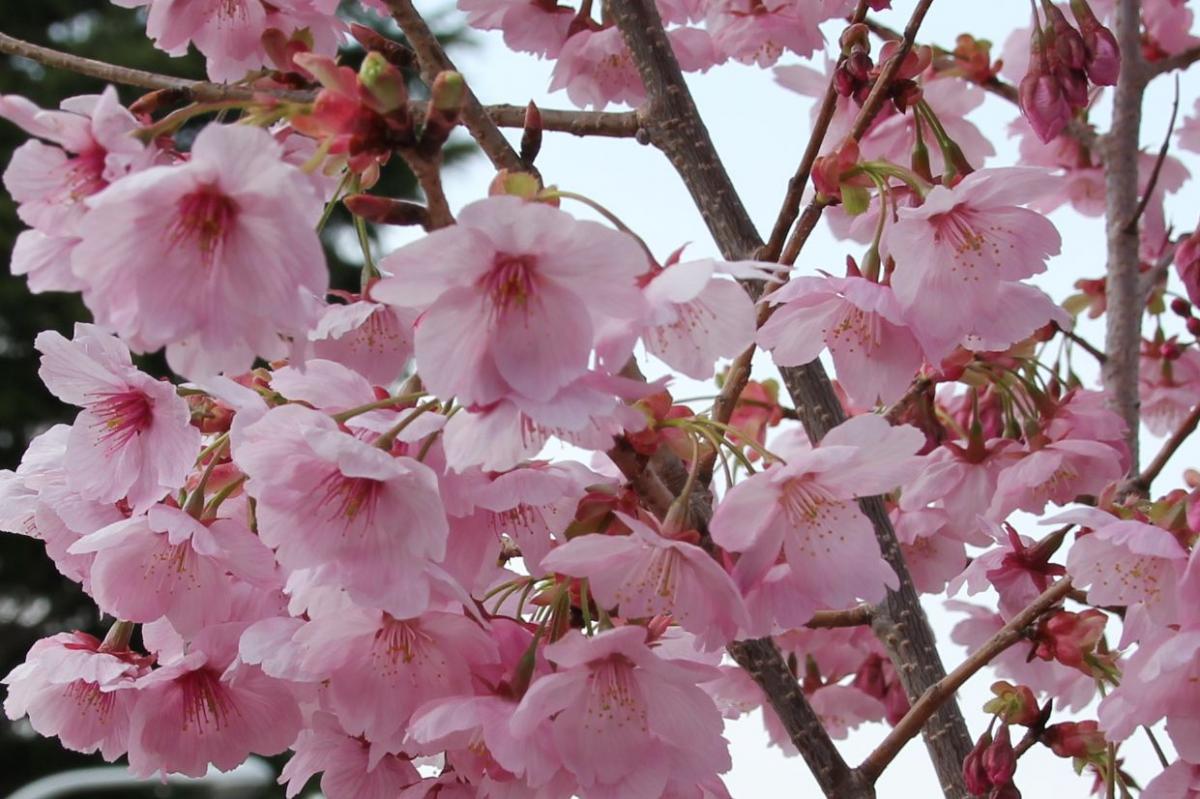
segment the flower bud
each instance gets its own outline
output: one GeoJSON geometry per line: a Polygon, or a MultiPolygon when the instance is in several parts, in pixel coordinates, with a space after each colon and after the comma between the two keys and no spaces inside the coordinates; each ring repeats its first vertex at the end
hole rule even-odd
{"type": "Polygon", "coordinates": [[[1065,129],[1071,118],[1072,111],[1057,77],[1051,73],[1039,34],[1035,31],[1031,44],[1031,56],[1029,70],[1018,85],[1018,101],[1022,112],[1040,140],[1047,144],[1065,129]]]}
{"type": "Polygon", "coordinates": [[[1080,670],[1086,674],[1093,675],[1095,670],[1090,662],[1096,658],[1096,647],[1103,635],[1108,616],[1094,608],[1078,613],[1059,611],[1044,618],[1037,628],[1035,654],[1044,660],[1055,660],[1064,665],[1080,670]]]}
{"type": "Polygon", "coordinates": [[[501,170],[495,177],[489,187],[488,196],[507,195],[515,196],[528,200],[534,200],[542,187],[536,176],[527,172],[511,172],[507,170],[501,170]]]}
{"type": "Polygon", "coordinates": [[[1064,15],[1051,0],[1043,0],[1043,8],[1051,28],[1055,51],[1060,59],[1073,70],[1083,70],[1086,64],[1087,56],[1083,38],[1080,33],[1071,26],[1064,15]]]}
{"type": "Polygon", "coordinates": [[[1177,297],[1172,300],[1170,307],[1173,313],[1181,317],[1187,318],[1191,316],[1192,305],[1187,299],[1177,297]]]}
{"type": "Polygon", "coordinates": [[[467,94],[467,87],[460,72],[444,71],[437,75],[430,88],[430,97],[428,113],[418,146],[418,154],[428,157],[438,152],[458,123],[467,94]]]}
{"type": "Polygon", "coordinates": [[[1043,733],[1041,739],[1057,756],[1065,758],[1078,758],[1089,760],[1104,756],[1106,752],[1106,740],[1099,730],[1097,721],[1084,721],[1080,722],[1065,722],[1049,726],[1043,733]]]}
{"type": "Polygon", "coordinates": [[[365,194],[358,194],[345,197],[342,202],[355,215],[371,223],[402,226],[417,225],[427,227],[429,223],[428,212],[425,207],[413,202],[365,194]]]}
{"type": "Polygon", "coordinates": [[[1071,7],[1081,32],[1086,53],[1086,69],[1089,77],[1096,85],[1115,85],[1119,76],[1121,60],[1120,49],[1113,33],[1096,18],[1086,0],[1072,0],[1071,7]]]}
{"type": "Polygon", "coordinates": [[[843,53],[858,52],[870,53],[870,29],[866,24],[859,22],[847,27],[840,36],[839,43],[843,53]]]}
{"type": "Polygon", "coordinates": [[[357,23],[350,23],[350,34],[369,52],[379,52],[392,64],[401,69],[417,67],[417,58],[411,49],[382,35],[370,27],[357,23]]]}
{"type": "Polygon", "coordinates": [[[984,752],[982,756],[982,766],[992,787],[999,787],[1010,784],[1017,766],[1015,753],[1013,749],[1008,724],[1002,724],[992,743],[984,752]]]}
{"type": "Polygon", "coordinates": [[[1179,359],[1183,355],[1183,350],[1173,338],[1161,344],[1159,348],[1159,355],[1164,360],[1171,361],[1179,359]]]}
{"type": "Polygon", "coordinates": [[[973,795],[984,795],[991,789],[992,785],[983,762],[984,754],[993,741],[990,732],[984,732],[973,747],[964,760],[963,767],[964,784],[968,792],[973,795]]]}
{"type": "Polygon", "coordinates": [[[1014,686],[1004,681],[997,681],[990,688],[995,697],[984,704],[983,709],[996,715],[1006,723],[1027,726],[1034,724],[1040,716],[1040,710],[1034,694],[1028,686],[1022,685],[1014,686]]]}
{"type": "Polygon", "coordinates": [[[406,108],[408,97],[406,82],[403,74],[380,53],[372,51],[366,55],[360,67],[358,76],[368,104],[371,108],[381,114],[387,114],[401,108],[406,108]]]}
{"type": "Polygon", "coordinates": [[[519,156],[524,164],[531,165],[540,151],[543,131],[541,112],[532,100],[527,105],[524,121],[524,128],[520,146],[519,156]]]}
{"type": "Polygon", "coordinates": [[[1200,338],[1200,318],[1194,317],[1189,317],[1186,323],[1186,326],[1189,333],[1195,337],[1200,338]]]}

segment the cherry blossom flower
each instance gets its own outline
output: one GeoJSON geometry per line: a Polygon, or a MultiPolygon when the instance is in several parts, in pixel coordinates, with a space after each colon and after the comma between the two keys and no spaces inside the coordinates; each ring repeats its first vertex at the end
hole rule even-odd
{"type": "Polygon", "coordinates": [[[316,358],[335,361],[361,374],[374,385],[387,386],[402,375],[404,368],[413,354],[413,326],[416,316],[411,310],[377,303],[367,300],[358,300],[345,304],[329,304],[308,336],[316,358]]]}
{"type": "MultiPolygon", "coordinates": [[[[1109,740],[1120,741],[1130,737],[1140,725],[1151,725],[1166,717],[1168,733],[1177,725],[1194,730],[1200,691],[1200,631],[1193,626],[1178,630],[1162,628],[1144,637],[1124,667],[1120,685],[1101,701],[1098,711],[1100,726],[1109,740]]],[[[1200,750],[1193,735],[1190,739],[1172,734],[1172,739],[1178,748],[1182,745],[1194,759],[1200,759],[1200,750]]]]}
{"type": "Polygon", "coordinates": [[[511,49],[535,54],[547,58],[558,58],[566,40],[575,13],[565,6],[529,0],[457,0],[457,7],[467,14],[467,24],[481,30],[503,30],[505,44],[511,49]]]}
{"type": "Polygon", "coordinates": [[[83,297],[101,325],[114,331],[140,352],[167,346],[172,369],[187,376],[245,371],[256,356],[278,357],[287,351],[280,336],[303,336],[317,319],[317,298],[325,293],[329,277],[314,226],[322,204],[306,175],[282,159],[282,148],[263,130],[247,126],[208,125],[197,136],[186,164],[152,167],[120,181],[87,200],[89,211],[79,224],[80,242],[73,252],[72,269],[86,285],[83,297]]]}
{"type": "Polygon", "coordinates": [[[369,744],[345,732],[333,714],[319,711],[314,713],[307,727],[301,731],[291,748],[296,752],[283,768],[278,782],[286,785],[286,798],[295,797],[315,774],[321,773],[320,783],[322,792],[329,799],[393,799],[400,790],[420,781],[421,775],[406,757],[387,754],[376,763],[370,763],[369,744]]]}
{"type": "Polygon", "coordinates": [[[535,679],[512,716],[509,729],[520,739],[529,737],[544,725],[551,729],[562,764],[577,779],[581,793],[651,799],[660,796],[669,779],[695,783],[730,768],[720,715],[712,699],[696,685],[719,676],[715,668],[692,661],[662,658],[646,645],[646,629],[634,625],[605,631],[587,639],[575,629],[544,649],[545,657],[558,666],[558,672],[535,679]]]}
{"type": "Polygon", "coordinates": [[[961,446],[953,442],[946,442],[928,455],[923,469],[904,485],[899,506],[906,512],[912,512],[934,503],[946,513],[946,532],[964,542],[978,546],[987,546],[992,542],[980,520],[980,513],[992,503],[999,475],[1005,467],[1020,459],[1018,442],[1007,439],[993,439],[981,446],[961,446]]]}
{"type": "Polygon", "coordinates": [[[227,621],[233,605],[231,575],[268,589],[282,587],[270,550],[240,521],[219,518],[205,525],[174,506],[156,505],[145,515],[133,516],[83,537],[69,548],[72,553],[97,553],[91,571],[93,596],[101,607],[118,618],[138,622],[149,622],[165,616],[181,634],[189,635],[211,625],[227,621]]]}
{"type": "Polygon", "coordinates": [[[1148,783],[1140,794],[1143,799],[1197,799],[1200,795],[1200,765],[1194,765],[1183,760],[1177,760],[1148,783]]]}
{"type": "Polygon", "coordinates": [[[239,666],[231,671],[227,660],[197,648],[138,679],[135,687],[139,697],[130,715],[129,760],[131,773],[144,778],[157,773],[178,773],[194,777],[204,776],[210,764],[225,772],[236,767],[252,753],[268,756],[280,753],[294,742],[302,723],[298,702],[287,683],[266,676],[255,666],[239,666]]]}
{"type": "Polygon", "coordinates": [[[65,465],[69,486],[87,498],[110,503],[124,498],[134,510],[144,510],[168,493],[181,487],[199,451],[201,433],[189,424],[191,412],[172,384],[153,379],[135,368],[125,344],[91,325],[77,324],[72,341],[51,330],[37,336],[34,344],[42,354],[39,376],[58,398],[83,408],[72,426],[65,465]]]}
{"type": "Polygon", "coordinates": [[[342,431],[329,416],[291,404],[271,410],[234,441],[233,460],[250,478],[246,490],[256,499],[259,537],[276,551],[278,562],[287,570],[322,567],[330,580],[351,590],[363,602],[377,602],[397,612],[419,613],[429,601],[425,565],[444,556],[448,527],[438,491],[436,476],[430,468],[406,456],[395,457],[342,431]]]}
{"type": "Polygon", "coordinates": [[[953,188],[934,187],[920,207],[897,209],[898,221],[886,230],[887,249],[899,261],[891,284],[929,358],[940,359],[960,343],[973,350],[1003,350],[1054,318],[1067,324],[1067,316],[1035,288],[1015,282],[1045,270],[1046,259],[1060,251],[1061,239],[1055,227],[1044,216],[1018,206],[1047,189],[1047,174],[1045,170],[1015,167],[974,171],[953,188]]]}
{"type": "Polygon", "coordinates": [[[1041,513],[1049,501],[1062,506],[1068,504],[1080,495],[1097,495],[1110,483],[1120,478],[1124,473],[1119,452],[1112,447],[1096,441],[1077,439],[1067,439],[1036,448],[1000,472],[992,502],[985,514],[989,519],[1002,520],[1015,510],[1023,510],[1032,513],[1041,513]]]}
{"type": "Polygon", "coordinates": [[[827,277],[796,277],[767,297],[768,301],[780,306],[757,334],[758,344],[771,350],[779,366],[797,366],[814,360],[826,346],[830,349],[840,383],[856,403],[868,407],[880,402],[891,403],[903,394],[923,360],[919,344],[905,323],[902,311],[890,288],[857,276],[839,278],[827,277]]]}
{"type": "Polygon", "coordinates": [[[1173,433],[1200,399],[1200,351],[1192,347],[1184,348],[1176,347],[1170,352],[1171,357],[1163,357],[1162,349],[1146,342],[1143,346],[1139,366],[1139,394],[1141,402],[1141,415],[1146,428],[1155,435],[1164,436],[1173,433]]]}
{"type": "Polygon", "coordinates": [[[728,551],[741,553],[733,574],[743,592],[765,577],[781,554],[790,570],[780,588],[790,590],[795,617],[809,616],[818,609],[847,607],[857,599],[880,602],[887,587],[896,587],[896,576],[879,551],[871,524],[853,500],[889,491],[905,479],[917,464],[912,455],[922,446],[924,437],[911,426],[892,427],[881,417],[868,414],[850,419],[826,435],[820,446],[738,482],[717,506],[710,524],[713,540],[728,551]]]}
{"type": "Polygon", "coordinates": [[[425,384],[438,396],[455,396],[466,405],[487,405],[516,392],[534,401],[547,401],[585,374],[597,324],[609,318],[638,318],[644,311],[635,278],[649,270],[647,259],[633,238],[591,222],[578,221],[556,208],[511,197],[495,197],[468,205],[459,213],[458,224],[435,232],[396,251],[380,262],[393,276],[377,283],[371,293],[376,299],[396,305],[425,309],[417,324],[415,342],[417,364],[425,384]],[[427,268],[431,257],[442,265],[437,271],[427,268]]]}
{"type": "Polygon", "coordinates": [[[774,64],[787,49],[805,57],[811,56],[825,42],[818,26],[823,16],[813,3],[807,3],[796,0],[770,0],[764,3],[753,0],[721,0],[710,4],[706,21],[717,51],[734,60],[765,67],[774,64]]]}
{"type": "Polygon", "coordinates": [[[183,56],[191,43],[206,56],[208,77],[215,81],[232,81],[242,79],[247,72],[266,65],[268,58],[262,40],[268,29],[275,29],[289,35],[306,28],[319,50],[330,53],[336,51],[343,26],[334,16],[337,6],[336,0],[273,0],[270,4],[255,0],[113,0],[116,5],[126,8],[149,7],[146,33],[158,48],[173,56],[183,56]]]}
{"type": "Polygon", "coordinates": [[[1079,535],[1067,556],[1066,567],[1075,584],[1087,591],[1088,601],[1098,606],[1126,606],[1141,603],[1155,622],[1164,626],[1177,621],[1177,586],[1188,558],[1188,552],[1171,533],[1160,527],[1133,519],[1122,519],[1097,509],[1080,508],[1046,519],[1043,523],[1075,523],[1091,529],[1090,533],[1079,535]]]}
{"type": "Polygon", "coordinates": [[[588,579],[589,590],[604,607],[616,607],[625,618],[647,618],[667,613],[684,629],[696,634],[707,649],[723,647],[748,623],[742,599],[729,575],[701,548],[684,540],[670,537],[633,517],[618,513],[618,517],[633,531],[630,536],[594,535],[577,536],[554,550],[542,560],[545,568],[560,573],[588,579]]]}
{"type": "Polygon", "coordinates": [[[31,726],[41,735],[57,737],[65,748],[86,753],[99,751],[106,761],[112,761],[126,752],[130,712],[138,697],[134,689],[135,682],[149,672],[149,659],[126,650],[117,651],[103,646],[99,640],[85,633],[72,632],[59,634],[36,641],[25,660],[1,681],[9,688],[3,707],[9,719],[15,720],[27,715],[31,726]]]}

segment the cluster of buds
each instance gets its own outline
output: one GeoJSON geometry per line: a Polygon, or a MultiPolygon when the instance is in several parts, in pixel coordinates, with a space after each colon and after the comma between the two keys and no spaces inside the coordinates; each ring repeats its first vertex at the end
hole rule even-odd
{"type": "Polygon", "coordinates": [[[1008,724],[1001,724],[994,738],[990,731],[984,731],[964,761],[963,770],[965,786],[972,795],[985,796],[989,799],[1018,799],[1022,795],[1013,783],[1017,762],[1017,757],[1012,745],[1008,724]]]}
{"type": "Polygon", "coordinates": [[[1105,758],[1107,743],[1095,720],[1094,721],[1066,722],[1048,726],[1041,736],[1042,742],[1052,750],[1054,754],[1060,757],[1077,759],[1082,761],[1095,763],[1105,758]]]}
{"type": "Polygon", "coordinates": [[[1103,651],[1102,646],[1107,617],[1102,611],[1089,609],[1079,613],[1061,610],[1048,615],[1040,621],[1034,636],[1035,647],[1033,655],[1047,661],[1054,661],[1099,679],[1113,678],[1117,673],[1114,656],[1109,652],[1103,651]]]}
{"type": "MultiPolygon", "coordinates": [[[[1195,310],[1191,302],[1178,296],[1170,304],[1171,312],[1184,319],[1188,332],[1200,339],[1200,318],[1194,315],[1195,310]]],[[[1172,359],[1176,359],[1182,354],[1178,345],[1173,342],[1169,342],[1173,348],[1172,359]]],[[[1164,358],[1168,357],[1165,349],[1162,353],[1164,358]]],[[[1168,343],[1164,343],[1161,347],[1166,347],[1168,343]]]]}
{"type": "MultiPolygon", "coordinates": [[[[844,58],[836,69],[834,77],[835,88],[841,96],[853,98],[859,105],[863,104],[872,89],[881,70],[875,63],[870,54],[869,28],[864,23],[853,23],[843,33],[840,42],[844,58]]],[[[897,110],[902,112],[911,107],[921,98],[921,89],[914,79],[930,65],[933,51],[928,47],[915,47],[907,53],[900,68],[888,89],[889,96],[897,110]]],[[[885,64],[895,56],[900,44],[894,41],[888,41],[881,50],[881,64],[885,64]]]]}
{"type": "Polygon", "coordinates": [[[1099,22],[1085,0],[1072,0],[1071,7],[1079,29],[1073,27],[1059,8],[1050,0],[1041,0],[1047,23],[1043,26],[1035,11],[1034,16],[1029,70],[1019,85],[1018,98],[1022,112],[1040,139],[1048,143],[1059,135],[1069,123],[1077,110],[1085,109],[1089,103],[1089,80],[1096,85],[1115,85],[1120,67],[1120,53],[1113,33],[1099,22]]]}

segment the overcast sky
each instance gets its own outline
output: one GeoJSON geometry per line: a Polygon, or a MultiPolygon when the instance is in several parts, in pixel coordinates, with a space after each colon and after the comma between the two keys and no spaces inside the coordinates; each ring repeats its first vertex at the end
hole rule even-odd
{"type": "MultiPolygon", "coordinates": [[[[808,137],[810,101],[775,84],[771,71],[737,65],[727,65],[688,78],[692,91],[733,180],[760,231],[767,233],[808,137]]],[[[547,133],[537,163],[547,182],[588,195],[613,210],[663,256],[687,241],[691,258],[719,255],[684,187],[660,153],[627,140],[579,139],[565,134],[547,133]]],[[[478,48],[457,50],[457,63],[482,101],[523,104],[531,99],[544,108],[570,108],[564,92],[546,93],[552,64],[506,50],[498,33],[478,33],[478,48]]],[[[804,797],[820,795],[802,760],[785,758],[767,745],[757,713],[729,726],[735,768],[725,779],[734,797],[804,797]]],[[[970,33],[996,40],[996,54],[1009,31],[1028,22],[1028,0],[945,0],[934,4],[922,31],[921,41],[950,45],[968,23],[970,33]]],[[[1063,210],[1051,216],[1064,237],[1064,252],[1038,282],[1060,302],[1078,277],[1099,277],[1104,270],[1103,222],[1063,210]]],[[[1069,764],[1039,746],[1021,760],[1017,783],[1027,798],[1087,796],[1089,782],[1075,776],[1069,764]]],[[[933,797],[941,794],[921,743],[912,742],[880,781],[880,797],[933,797]]],[[[999,154],[988,165],[1007,165],[1015,162],[1016,146],[1003,135],[1016,112],[1013,107],[991,96],[971,117],[992,139],[999,154]]],[[[454,208],[484,196],[493,172],[484,158],[478,157],[450,172],[446,189],[454,208]]],[[[796,268],[803,274],[818,268],[840,271],[847,254],[861,255],[861,246],[840,244],[822,227],[809,243],[796,268]]],[[[1167,127],[1172,93],[1169,80],[1159,80],[1147,96],[1143,145],[1156,150],[1167,127]]],[[[958,697],[975,735],[987,718],[980,709],[993,679],[985,672],[971,681],[958,697]]],[[[1200,189],[1193,183],[1168,203],[1168,217],[1180,229],[1192,229],[1200,212],[1200,189]]],[[[1158,765],[1144,737],[1138,734],[1124,750],[1127,767],[1144,782],[1157,773],[1158,765]]],[[[963,658],[963,650],[948,641],[948,630],[959,617],[943,611],[934,600],[926,602],[949,669],[963,658]]],[[[848,762],[858,763],[884,735],[883,725],[872,725],[841,744],[848,762]]],[[[906,21],[914,0],[896,0],[894,10],[879,15],[881,20],[899,29],[906,21]]],[[[1200,81],[1189,75],[1182,83],[1181,113],[1190,112],[1200,88],[1200,81]]],[[[1164,478],[1175,483],[1183,464],[1195,463],[1198,446],[1177,455],[1164,478]]],[[[712,393],[706,386],[677,386],[676,396],[712,393]]],[[[768,359],[760,356],[757,377],[773,375],[768,359]]],[[[1109,109],[1103,102],[1094,115],[1105,128],[1109,109]]],[[[1102,329],[1083,326],[1091,340],[1102,343],[1102,329]]],[[[1182,155],[1194,175],[1200,171],[1198,158],[1182,155]]],[[[1146,436],[1142,449],[1152,455],[1158,443],[1146,436]]],[[[793,56],[785,56],[781,63],[805,63],[793,56]]],[[[1038,529],[1026,525],[1022,532],[1038,536],[1038,529]]],[[[571,212],[587,215],[576,205],[571,212]]]]}

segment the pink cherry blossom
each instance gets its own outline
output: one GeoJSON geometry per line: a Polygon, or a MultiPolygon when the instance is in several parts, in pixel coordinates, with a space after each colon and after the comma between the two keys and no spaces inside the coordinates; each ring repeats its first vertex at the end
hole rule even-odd
{"type": "Polygon", "coordinates": [[[181,487],[199,451],[201,435],[190,423],[190,409],[172,384],[156,380],[134,368],[126,345],[91,325],[77,324],[72,341],[51,330],[39,334],[34,344],[42,354],[39,375],[50,390],[63,401],[83,407],[72,426],[65,463],[69,486],[87,498],[110,503],[124,498],[134,510],[144,510],[168,493],[181,487]]]}
{"type": "Polygon", "coordinates": [[[1014,282],[1044,271],[1046,259],[1060,251],[1061,239],[1055,227],[1044,216],[1018,206],[1047,189],[1048,179],[1045,170],[1017,167],[974,171],[953,188],[934,187],[920,207],[897,209],[898,221],[886,230],[888,251],[898,260],[893,280],[894,291],[930,358],[939,359],[961,342],[970,349],[1002,350],[1052,319],[1066,321],[1066,316],[1035,288],[1014,282]]]}
{"type": "Polygon", "coordinates": [[[1098,712],[1100,726],[1109,740],[1120,741],[1129,737],[1142,725],[1151,725],[1166,717],[1169,730],[1176,719],[1196,718],[1200,695],[1200,631],[1193,627],[1177,630],[1161,629],[1143,639],[1124,667],[1121,684],[1101,701],[1098,712]]]}
{"type": "Polygon", "coordinates": [[[282,771],[278,782],[286,785],[286,798],[296,797],[314,774],[321,773],[320,785],[322,793],[329,799],[394,799],[400,790],[421,781],[420,774],[408,759],[399,755],[385,755],[376,763],[371,762],[369,744],[359,738],[347,734],[333,714],[320,711],[313,715],[292,746],[294,753],[282,771]]]}
{"type": "Polygon", "coordinates": [[[1194,152],[1200,152],[1200,97],[1193,106],[1193,113],[1184,119],[1177,131],[1178,143],[1181,148],[1194,152]]]}
{"type": "Polygon", "coordinates": [[[417,324],[415,341],[417,365],[425,383],[438,396],[455,396],[466,405],[487,405],[515,392],[536,401],[546,401],[585,374],[597,324],[609,318],[638,318],[644,310],[635,280],[649,269],[645,254],[632,238],[592,222],[578,221],[556,208],[511,197],[495,197],[468,205],[459,214],[457,225],[435,232],[390,254],[380,265],[394,275],[373,287],[372,296],[387,303],[425,309],[417,324]],[[441,264],[435,271],[427,268],[431,257],[441,264]]]}
{"type": "Polygon", "coordinates": [[[1177,622],[1177,586],[1188,558],[1188,552],[1171,533],[1160,527],[1133,519],[1121,519],[1101,510],[1081,508],[1044,520],[1046,524],[1073,522],[1092,529],[1090,533],[1079,535],[1068,553],[1066,567],[1075,584],[1087,591],[1088,601],[1098,606],[1127,606],[1141,603],[1155,622],[1164,625],[1177,622]]]}
{"type": "Polygon", "coordinates": [[[559,573],[588,579],[589,590],[604,607],[619,607],[620,614],[627,618],[647,618],[667,613],[684,629],[696,634],[705,648],[714,649],[726,645],[748,622],[741,596],[729,575],[700,547],[686,541],[674,539],[636,519],[618,512],[618,516],[633,532],[628,536],[597,534],[579,536],[556,548],[542,560],[545,568],[559,573]]]}
{"type": "Polygon", "coordinates": [[[1163,358],[1158,347],[1147,343],[1143,348],[1139,369],[1139,391],[1142,419],[1149,431],[1158,436],[1170,435],[1177,429],[1191,410],[1200,400],[1200,350],[1190,347],[1176,350],[1178,357],[1163,358]]]}
{"type": "Polygon", "coordinates": [[[189,376],[246,370],[255,356],[278,357],[287,351],[279,336],[303,336],[317,319],[317,297],[324,295],[329,277],[314,226],[322,203],[304,173],[282,160],[282,148],[263,130],[247,126],[208,125],[197,136],[186,164],[152,167],[124,179],[88,199],[89,211],[79,225],[80,242],[73,254],[72,269],[86,285],[84,299],[100,324],[117,332],[136,349],[146,352],[166,345],[173,370],[189,376]]]}
{"type": "Polygon", "coordinates": [[[1119,453],[1114,448],[1096,441],[1070,439],[1049,444],[1033,451],[1001,471],[997,481],[996,493],[985,515],[990,519],[1003,520],[1015,509],[1040,514],[1048,503],[1067,505],[1081,495],[1097,495],[1110,483],[1124,475],[1119,453]]]}
{"type": "Polygon", "coordinates": [[[994,439],[979,447],[963,447],[953,442],[946,442],[927,456],[924,467],[902,488],[900,508],[908,513],[935,503],[947,514],[945,532],[964,542],[979,546],[989,546],[991,539],[984,530],[979,517],[982,511],[990,505],[994,496],[1000,471],[1021,457],[1017,442],[1007,439],[994,439]]]}
{"type": "Polygon", "coordinates": [[[374,765],[384,753],[399,751],[406,735],[408,719],[418,706],[435,698],[471,694],[472,675],[497,661],[496,643],[477,622],[458,613],[430,611],[417,618],[399,619],[382,612],[349,606],[336,613],[323,613],[292,631],[291,637],[263,667],[285,678],[304,674],[328,681],[325,700],[347,734],[365,736],[372,746],[369,764],[374,765]]]}
{"type": "Polygon", "coordinates": [[[856,403],[868,407],[880,402],[891,403],[903,394],[923,360],[919,344],[903,319],[903,312],[890,287],[855,276],[840,278],[815,276],[794,278],[766,299],[779,306],[757,335],[758,344],[771,350],[779,366],[797,366],[814,360],[826,346],[830,349],[840,383],[856,403]]]}
{"type": "Polygon", "coordinates": [[[512,716],[509,728],[519,738],[527,738],[544,725],[551,729],[564,767],[573,774],[583,795],[654,799],[660,796],[670,778],[694,783],[729,769],[730,763],[719,713],[711,698],[696,685],[719,676],[715,668],[691,661],[662,658],[646,645],[646,629],[634,625],[602,632],[588,639],[575,630],[544,648],[546,658],[558,666],[558,672],[535,679],[512,716]]]}
{"type": "Polygon", "coordinates": [[[1195,765],[1178,759],[1148,783],[1140,794],[1143,799],[1200,799],[1200,765],[1195,765]]]}
{"type": "Polygon", "coordinates": [[[25,661],[5,677],[3,683],[9,687],[3,707],[9,719],[15,720],[27,715],[31,726],[41,735],[58,737],[64,747],[74,751],[89,753],[99,751],[105,760],[112,761],[127,750],[130,711],[138,696],[133,689],[136,680],[148,673],[149,659],[128,651],[115,651],[103,646],[99,640],[84,632],[60,633],[40,640],[30,650],[25,661]]]}
{"type": "Polygon", "coordinates": [[[718,52],[731,59],[764,67],[774,64],[787,49],[803,57],[811,56],[825,42],[818,26],[823,16],[813,3],[807,3],[796,0],[771,0],[765,3],[753,0],[720,0],[709,5],[706,23],[718,52]]]}
{"type": "Polygon", "coordinates": [[[234,440],[233,460],[250,478],[246,489],[257,501],[258,534],[287,571],[321,566],[330,578],[366,602],[377,602],[398,612],[419,612],[429,599],[424,566],[443,557],[448,526],[438,492],[437,478],[430,468],[406,456],[395,457],[340,430],[329,416],[291,404],[274,409],[245,430],[241,440],[234,440]]]}
{"type": "Polygon", "coordinates": [[[467,24],[481,30],[502,30],[505,43],[510,49],[533,53],[544,58],[558,58],[568,35],[568,31],[575,16],[572,10],[564,6],[532,0],[457,0],[457,8],[467,14],[467,24]]]}
{"type": "Polygon", "coordinates": [[[269,61],[261,39],[268,29],[277,29],[290,36],[301,29],[308,29],[320,51],[332,53],[338,47],[342,25],[334,15],[338,3],[328,0],[274,0],[269,4],[256,0],[112,0],[116,5],[127,8],[149,7],[146,33],[158,48],[173,56],[183,56],[191,43],[206,56],[208,76],[215,81],[232,81],[242,79],[247,72],[263,66],[269,61]]]}
{"type": "Polygon", "coordinates": [[[366,300],[359,300],[345,304],[332,304],[326,307],[309,336],[316,357],[337,362],[358,372],[375,385],[388,386],[401,375],[413,352],[413,326],[416,316],[411,310],[384,305],[366,300]]]}
{"type": "Polygon", "coordinates": [[[199,778],[206,773],[210,764],[223,771],[235,768],[251,753],[269,756],[280,753],[293,743],[302,725],[298,702],[287,683],[266,676],[255,666],[241,666],[229,671],[227,662],[196,649],[140,678],[135,685],[139,698],[130,715],[129,768],[137,776],[148,777],[156,773],[178,773],[199,778]]]}
{"type": "Polygon", "coordinates": [[[999,610],[1004,618],[1010,618],[1020,612],[1049,587],[1053,577],[1064,574],[1065,570],[1061,565],[1049,563],[1046,556],[1041,554],[1033,540],[1020,534],[1009,525],[1001,526],[988,523],[985,529],[999,546],[972,559],[965,570],[949,583],[949,594],[954,595],[965,585],[968,594],[973,595],[993,588],[999,595],[999,610]]]}
{"type": "Polygon", "coordinates": [[[941,509],[930,508],[905,512],[892,512],[892,522],[915,588],[922,593],[940,594],[945,590],[948,582],[963,571],[968,561],[964,544],[957,532],[949,523],[947,513],[941,509]]]}
{"type": "Polygon", "coordinates": [[[795,617],[803,617],[823,608],[844,608],[858,599],[880,602],[887,588],[897,586],[895,574],[879,552],[872,525],[853,500],[892,490],[917,464],[912,455],[923,445],[923,435],[910,426],[891,427],[882,417],[867,414],[851,419],[829,433],[819,446],[737,483],[718,505],[709,526],[715,542],[727,550],[741,553],[733,575],[744,591],[766,576],[781,554],[790,570],[782,587],[792,592],[795,617]]]}
{"type": "Polygon", "coordinates": [[[214,624],[227,621],[232,607],[233,576],[269,589],[283,586],[277,577],[271,553],[241,521],[220,518],[205,525],[177,508],[156,504],[149,513],[118,522],[80,539],[69,549],[73,553],[97,553],[92,568],[92,592],[99,606],[114,616],[134,622],[149,622],[165,616],[181,634],[188,635],[214,624]]]}
{"type": "Polygon", "coordinates": [[[552,437],[585,449],[606,450],[612,445],[613,437],[626,431],[637,432],[645,427],[646,417],[626,403],[655,393],[661,386],[591,371],[560,390],[548,401],[535,400],[516,394],[494,403],[472,406],[454,415],[446,424],[444,435],[447,461],[451,469],[460,470],[475,466],[491,471],[505,471],[537,455],[552,437]]]}

